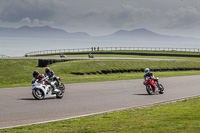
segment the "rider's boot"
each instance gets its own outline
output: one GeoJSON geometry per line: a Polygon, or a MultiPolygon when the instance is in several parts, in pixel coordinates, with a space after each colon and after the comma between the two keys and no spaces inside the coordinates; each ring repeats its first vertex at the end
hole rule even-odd
{"type": "Polygon", "coordinates": [[[55,91],[55,86],[51,85],[52,89],[52,94],[58,93],[55,91]]]}
{"type": "Polygon", "coordinates": [[[61,84],[58,80],[56,85],[58,88],[61,84]]]}

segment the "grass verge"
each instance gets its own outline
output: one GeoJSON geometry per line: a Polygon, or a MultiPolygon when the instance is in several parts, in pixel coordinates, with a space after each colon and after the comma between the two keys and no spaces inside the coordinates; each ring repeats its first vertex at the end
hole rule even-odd
{"type": "MultiPolygon", "coordinates": [[[[200,61],[163,61],[141,60],[78,60],[80,61],[75,61],[55,63],[48,66],[55,72],[55,74],[61,78],[63,83],[75,83],[92,82],[118,80],[135,79],[139,79],[143,78],[143,73],[132,73],[114,74],[110,74],[104,75],[106,74],[86,75],[80,76],[76,75],[72,75],[71,72],[92,72],[104,70],[109,69],[142,69],[147,67],[152,68],[162,68],[193,67],[200,67],[200,61]]],[[[10,87],[14,87],[31,86],[32,74],[33,70],[37,70],[41,73],[44,73],[45,68],[37,67],[38,63],[38,60],[33,60],[13,59],[0,59],[0,88],[10,87]]],[[[200,71],[179,71],[177,72],[158,72],[154,73],[155,76],[164,77],[171,76],[194,75],[200,74],[200,71]]]]}

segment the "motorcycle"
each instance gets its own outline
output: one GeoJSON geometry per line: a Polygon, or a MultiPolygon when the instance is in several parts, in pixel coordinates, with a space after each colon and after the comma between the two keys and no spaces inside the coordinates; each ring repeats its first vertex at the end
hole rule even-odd
{"type": "Polygon", "coordinates": [[[149,95],[155,94],[160,93],[158,94],[163,94],[164,93],[164,89],[163,85],[158,82],[159,78],[157,77],[158,78],[153,78],[153,79],[150,77],[148,77],[146,84],[144,80],[143,84],[146,86],[146,89],[149,95]],[[157,87],[158,88],[158,92],[154,92],[153,90],[153,86],[157,87]]]}
{"type": "MultiPolygon", "coordinates": [[[[58,84],[57,81],[53,81],[49,82],[51,83],[51,85],[45,84],[45,81],[41,81],[37,80],[33,83],[32,84],[32,94],[35,99],[40,100],[41,100],[45,98],[55,97],[59,99],[61,99],[63,96],[64,91],[65,93],[65,87],[63,83],[58,84]],[[51,86],[54,86],[54,91],[53,88],[51,86]]],[[[59,78],[58,78],[59,80],[61,79],[59,78]]]]}

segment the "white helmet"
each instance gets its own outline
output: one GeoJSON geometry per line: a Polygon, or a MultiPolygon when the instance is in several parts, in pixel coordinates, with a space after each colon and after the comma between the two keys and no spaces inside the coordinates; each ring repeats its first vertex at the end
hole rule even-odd
{"type": "Polygon", "coordinates": [[[150,69],[149,68],[145,68],[144,71],[146,73],[150,72],[150,69]]]}

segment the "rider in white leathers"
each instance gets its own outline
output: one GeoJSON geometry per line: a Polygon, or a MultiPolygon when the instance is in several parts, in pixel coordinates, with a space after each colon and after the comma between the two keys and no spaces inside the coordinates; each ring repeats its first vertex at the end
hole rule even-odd
{"type": "Polygon", "coordinates": [[[50,79],[56,80],[58,84],[57,83],[58,87],[60,83],[57,77],[56,77],[54,72],[50,70],[51,69],[47,67],[45,70],[45,72],[44,76],[49,78],[50,79]]]}

